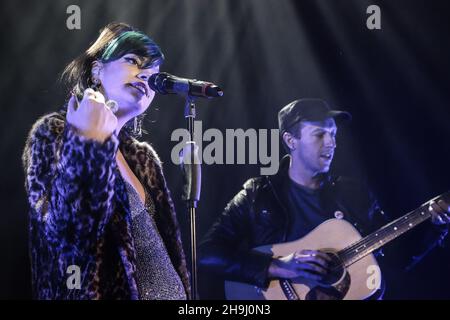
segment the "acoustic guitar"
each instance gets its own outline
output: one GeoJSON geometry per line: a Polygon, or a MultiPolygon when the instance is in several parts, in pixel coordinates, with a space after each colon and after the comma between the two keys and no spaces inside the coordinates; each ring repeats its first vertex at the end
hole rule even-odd
{"type": "Polygon", "coordinates": [[[295,241],[277,244],[261,246],[254,249],[258,253],[279,257],[288,255],[296,251],[304,249],[325,251],[332,259],[329,275],[319,282],[303,278],[289,279],[273,279],[266,290],[253,285],[232,281],[225,281],[225,290],[226,298],[232,300],[304,300],[343,299],[356,300],[365,299],[374,294],[381,284],[381,272],[377,262],[372,252],[376,250],[430,218],[429,206],[432,201],[437,202],[442,199],[450,200],[450,191],[428,201],[415,210],[393,221],[367,236],[363,238],[353,225],[342,219],[328,219],[305,236],[295,241]]]}

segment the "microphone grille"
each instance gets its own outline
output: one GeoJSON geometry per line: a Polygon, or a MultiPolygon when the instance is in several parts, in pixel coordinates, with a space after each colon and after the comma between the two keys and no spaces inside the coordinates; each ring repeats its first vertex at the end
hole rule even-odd
{"type": "Polygon", "coordinates": [[[164,81],[168,78],[169,74],[164,72],[159,72],[161,73],[156,73],[150,76],[148,80],[149,87],[155,92],[161,94],[167,94],[169,93],[165,90],[165,86],[164,81]]]}

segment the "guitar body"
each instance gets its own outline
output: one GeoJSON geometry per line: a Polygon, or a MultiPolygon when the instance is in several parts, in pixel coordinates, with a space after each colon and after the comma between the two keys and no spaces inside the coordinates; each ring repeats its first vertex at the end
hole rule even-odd
{"type": "MultiPolygon", "coordinates": [[[[289,280],[272,280],[267,289],[263,290],[253,285],[238,282],[226,281],[225,286],[226,298],[233,300],[280,300],[291,299],[310,300],[333,299],[343,299],[358,300],[370,297],[378,288],[381,281],[381,276],[377,262],[373,254],[369,254],[343,269],[341,273],[330,283],[325,284],[300,278],[289,280]],[[295,299],[288,295],[289,290],[284,287],[287,283],[291,291],[295,291],[295,299]]],[[[268,245],[255,248],[256,251],[274,256],[285,256],[300,250],[321,250],[327,252],[336,253],[358,241],[362,238],[358,231],[348,221],[337,219],[331,219],[322,223],[307,235],[299,240],[280,244],[268,245]]]]}

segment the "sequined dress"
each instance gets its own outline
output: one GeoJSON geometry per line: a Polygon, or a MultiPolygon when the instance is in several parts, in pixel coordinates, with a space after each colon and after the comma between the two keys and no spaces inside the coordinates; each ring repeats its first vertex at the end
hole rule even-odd
{"type": "Polygon", "coordinates": [[[129,199],[132,221],[132,233],[134,240],[136,255],[136,280],[140,298],[142,300],[186,300],[186,294],[181,280],[178,274],[174,268],[158,230],[153,217],[155,212],[155,207],[151,197],[146,191],[144,205],[135,189],[126,180],[122,178],[126,187],[129,199]]]}

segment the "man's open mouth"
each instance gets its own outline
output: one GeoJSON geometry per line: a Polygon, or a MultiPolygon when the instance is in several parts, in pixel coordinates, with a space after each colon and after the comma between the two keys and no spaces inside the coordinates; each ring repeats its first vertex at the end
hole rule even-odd
{"type": "Polygon", "coordinates": [[[333,154],[331,153],[323,153],[325,154],[321,154],[320,157],[325,159],[327,160],[331,160],[333,156],[333,154]]]}

